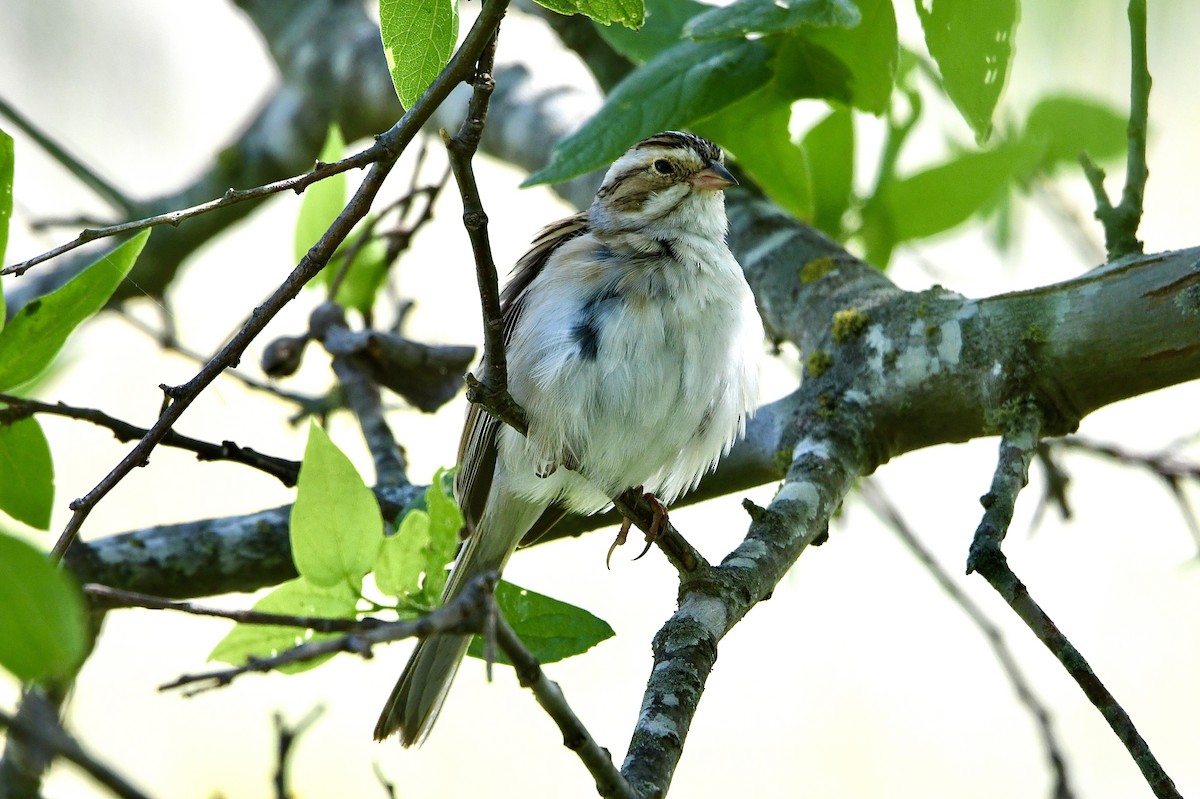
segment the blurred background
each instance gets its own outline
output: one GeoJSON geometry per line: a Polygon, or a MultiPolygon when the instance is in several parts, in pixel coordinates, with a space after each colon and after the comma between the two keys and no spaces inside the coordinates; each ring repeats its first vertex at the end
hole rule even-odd
{"type": "MultiPolygon", "coordinates": [[[[724,641],[672,787],[673,796],[955,797],[1047,796],[1050,779],[1034,720],[1017,700],[980,631],[946,597],[894,534],[852,495],[823,547],[807,551],[770,601],[760,605],[724,641]]],[[[593,783],[530,696],[503,667],[489,685],[477,660],[464,665],[436,732],[419,751],[370,741],[373,722],[409,652],[407,643],[378,650],[371,662],[343,656],[309,674],[242,677],[231,687],[188,698],[155,687],[199,669],[230,623],[131,609],[110,614],[99,646],[81,674],[67,723],[84,745],[154,797],[271,796],[276,744],[273,713],[295,723],[318,706],[324,712],[296,745],[291,782],[296,796],[387,796],[374,767],[404,796],[594,796],[593,783]]],[[[191,181],[240,129],[273,85],[273,66],[253,28],[229,2],[163,3],[146,0],[18,0],[0,7],[0,95],[113,182],[135,196],[154,196],[191,181]]],[[[1183,794],[1200,792],[1200,587],[1196,541],[1168,490],[1148,475],[1081,454],[1067,459],[1074,519],[1064,524],[1052,508],[1032,526],[1042,478],[1035,470],[1005,547],[1013,567],[1123,705],[1183,794]]],[[[960,576],[994,463],[995,439],[912,453],[880,468],[875,478],[934,556],[994,619],[1051,714],[1078,797],[1149,796],[1149,789],[1104,721],[1053,659],[977,577],[960,576]]],[[[602,566],[611,531],[523,551],[505,573],[513,582],[588,608],[618,633],[586,655],[547,667],[593,735],[621,762],[650,667],[650,638],[674,609],[675,573],[657,552],[631,564],[632,551],[615,554],[612,572],[602,566]]],[[[1151,173],[1142,232],[1149,252],[1197,245],[1195,182],[1200,170],[1193,47],[1200,34],[1200,4],[1158,2],[1150,7],[1151,173]]],[[[281,194],[192,259],[166,304],[185,345],[211,354],[292,268],[292,238],[299,197],[281,194]]],[[[1020,119],[1034,99],[1059,88],[1127,107],[1128,45],[1123,3],[1027,4],[1000,118],[1020,119]]],[[[258,472],[161,448],[92,512],[83,535],[94,538],[157,524],[253,511],[290,502],[294,493],[258,472]]],[[[1012,252],[998,256],[980,226],[898,253],[891,274],[906,289],[938,283],[972,297],[1040,285],[1077,275],[1091,266],[1061,222],[1036,202],[1023,205],[1021,236],[1012,252]]],[[[38,392],[43,399],[93,407],[147,427],[158,414],[161,383],[183,383],[198,367],[108,312],[70,342],[63,367],[38,392]]],[[[455,192],[448,190],[399,269],[399,290],[417,301],[408,330],[419,341],[477,344],[480,335],[472,263],[455,192]]],[[[15,209],[6,262],[21,260],[75,236],[73,228],[37,230],[30,223],[107,210],[31,142],[16,136],[15,209]]],[[[223,379],[204,394],[176,428],[183,433],[299,460],[306,428],[289,425],[286,406],[223,379]]],[[[1146,453],[1200,430],[1200,391],[1194,383],[1102,410],[1084,421],[1080,433],[1146,453]]],[[[572,211],[545,188],[518,190],[524,173],[486,159],[478,166],[498,264],[512,264],[538,227],[572,211]]],[[[57,469],[57,510],[49,533],[25,532],[46,549],[69,517],[68,503],[94,486],[130,448],[82,422],[45,418],[57,469]]],[[[431,417],[400,408],[390,417],[416,481],[453,462],[465,403],[460,398],[431,417]]],[[[747,519],[735,495],[671,514],[676,525],[711,560],[719,560],[744,535],[747,519]]],[[[1070,175],[1055,186],[1093,240],[1101,241],[1082,176],[1070,175]]],[[[300,332],[318,295],[307,291],[273,322],[251,353],[276,336],[300,332]]],[[[43,791],[48,798],[104,795],[70,766],[56,766],[43,791]]],[[[348,415],[332,422],[331,435],[369,477],[370,460],[348,415]]],[[[317,393],[330,381],[324,356],[313,351],[287,389],[317,393]]],[[[970,136],[962,122],[947,117],[918,135],[932,151],[970,136]]],[[[795,370],[785,358],[763,360],[770,400],[794,387],[795,370]]],[[[513,17],[501,32],[501,57],[518,57],[526,30],[541,23],[513,17]]],[[[920,40],[912,9],[898,2],[903,37],[920,40]]],[[[161,312],[149,299],[132,303],[130,313],[153,323],[161,312]]],[[[0,707],[14,707],[17,685],[0,677],[0,707]]],[[[773,494],[768,485],[748,494],[761,505],[773,494]]],[[[235,596],[220,603],[248,607],[255,597],[235,596]]],[[[440,174],[442,159],[435,145],[429,176],[440,174]]]]}

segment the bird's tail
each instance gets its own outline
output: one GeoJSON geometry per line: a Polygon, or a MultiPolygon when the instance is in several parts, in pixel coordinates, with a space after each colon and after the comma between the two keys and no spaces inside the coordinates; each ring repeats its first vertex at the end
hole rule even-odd
{"type": "MultiPolygon", "coordinates": [[[[434,724],[461,661],[467,651],[471,635],[442,634],[426,638],[418,644],[384,707],[374,731],[375,740],[383,740],[399,730],[402,743],[406,747],[423,741],[434,724]]],[[[453,568],[443,595],[443,603],[450,601],[474,578],[487,572],[501,570],[520,540],[541,514],[542,506],[509,496],[498,497],[495,485],[483,518],[464,546],[453,568]]]]}

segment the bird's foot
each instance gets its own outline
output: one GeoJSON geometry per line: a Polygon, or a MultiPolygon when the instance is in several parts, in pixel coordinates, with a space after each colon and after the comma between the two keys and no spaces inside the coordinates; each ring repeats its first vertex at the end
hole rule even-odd
{"type": "MultiPolygon", "coordinates": [[[[650,504],[653,512],[653,518],[649,529],[645,534],[645,546],[641,553],[632,560],[639,560],[646,554],[657,537],[663,525],[669,518],[667,509],[655,495],[647,492],[643,494],[643,498],[650,504]]],[[[612,554],[617,547],[625,544],[632,525],[632,520],[625,516],[618,533],[606,556],[606,568],[611,569],[610,563],[612,554]]]]}

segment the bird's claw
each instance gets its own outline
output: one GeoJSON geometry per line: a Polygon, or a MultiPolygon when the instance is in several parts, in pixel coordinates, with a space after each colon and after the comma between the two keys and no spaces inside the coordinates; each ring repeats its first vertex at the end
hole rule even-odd
{"type": "MultiPolygon", "coordinates": [[[[642,496],[651,506],[653,513],[651,524],[645,535],[645,547],[633,560],[638,561],[647,554],[662,528],[663,523],[669,520],[668,513],[666,508],[653,493],[646,493],[642,496]]],[[[624,517],[619,531],[608,551],[606,558],[606,568],[611,569],[610,562],[612,554],[617,547],[626,543],[632,522],[628,517],[624,517]]]]}

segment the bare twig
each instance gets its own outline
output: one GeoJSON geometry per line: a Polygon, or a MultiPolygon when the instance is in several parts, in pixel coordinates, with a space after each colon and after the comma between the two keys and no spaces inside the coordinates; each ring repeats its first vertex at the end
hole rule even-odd
{"type": "Polygon", "coordinates": [[[372,767],[374,773],[388,799],[396,799],[397,795],[395,784],[388,779],[377,762],[373,762],[372,767]]]}
{"type": "Polygon", "coordinates": [[[230,684],[238,677],[249,672],[269,672],[286,665],[305,662],[340,652],[349,652],[365,658],[371,658],[373,646],[410,637],[424,637],[446,633],[479,633],[484,629],[498,575],[490,572],[474,580],[449,603],[418,619],[375,623],[368,629],[352,632],[333,638],[306,642],[268,658],[254,658],[242,666],[182,676],[172,682],[159,687],[160,692],[193,685],[186,693],[190,695],[230,684]]]}
{"type": "Polygon", "coordinates": [[[249,189],[230,189],[220,198],[187,208],[145,218],[97,228],[86,228],[73,240],[26,260],[1,269],[0,275],[22,275],[32,267],[96,240],[135,232],[164,225],[177,226],[188,219],[243,202],[260,199],[285,191],[302,192],[310,185],[333,175],[385,161],[394,161],[394,156],[388,146],[377,141],[372,146],[343,160],[331,164],[319,163],[310,171],[300,175],[249,189]]]}
{"type": "MultiPolygon", "coordinates": [[[[266,393],[278,398],[295,404],[308,413],[318,413],[324,410],[328,410],[326,398],[302,395],[285,390],[276,385],[259,380],[235,368],[228,368],[224,374],[239,381],[248,388],[266,393]]],[[[209,358],[185,346],[172,335],[170,330],[160,330],[129,312],[128,308],[121,306],[113,309],[125,321],[135,329],[154,339],[160,348],[169,352],[175,353],[200,364],[205,364],[209,358]]]]}
{"type": "Polygon", "coordinates": [[[1099,679],[1085,659],[1029,594],[1028,590],[1011,569],[1001,549],[1001,544],[1011,523],[1017,496],[1028,480],[1028,467],[1037,450],[1042,421],[1040,410],[1029,402],[1003,437],[996,469],[990,490],[981,500],[986,511],[971,544],[966,573],[979,572],[1060,662],[1104,717],[1128,751],[1156,796],[1176,798],[1180,795],[1125,711],[1099,679]]]}
{"type": "Polygon", "coordinates": [[[225,369],[237,363],[248,346],[274,316],[325,266],[337,247],[366,213],[399,155],[437,107],[457,84],[471,75],[477,58],[491,40],[507,6],[507,0],[493,0],[481,12],[455,55],[422,96],[392,129],[378,137],[375,145],[385,148],[385,155],[380,155],[346,207],[326,232],[302,259],[295,269],[267,300],[255,310],[242,328],[187,384],[163,388],[169,402],[152,428],[113,470],[85,496],[70,503],[73,513],[51,554],[60,559],[76,538],[80,528],[93,507],[132,470],[143,463],[175,422],[207,386],[225,369]]]}
{"type": "Polygon", "coordinates": [[[1146,152],[1148,121],[1148,102],[1152,81],[1147,64],[1147,0],[1129,0],[1128,8],[1131,48],[1130,113],[1127,129],[1128,148],[1127,153],[1126,178],[1120,203],[1114,207],[1103,185],[1105,174],[1085,153],[1079,159],[1095,196],[1096,206],[1095,216],[1104,226],[1107,252],[1110,261],[1123,256],[1143,253],[1143,243],[1136,237],[1143,211],[1143,198],[1148,175],[1146,152]]]}
{"type": "Polygon", "coordinates": [[[374,618],[354,619],[318,617],[271,613],[249,609],[224,609],[115,588],[94,583],[83,585],[83,591],[94,604],[106,608],[121,608],[134,607],[156,610],[169,610],[187,614],[228,619],[244,624],[298,627],[324,633],[359,633],[374,629],[386,623],[374,618]]]}
{"type": "Polygon", "coordinates": [[[274,720],[277,736],[277,765],[274,781],[276,799],[292,799],[292,795],[287,786],[287,770],[292,750],[298,739],[321,716],[324,711],[323,707],[317,706],[312,710],[294,726],[288,726],[279,712],[274,715],[274,720]]]}
{"type": "Polygon", "coordinates": [[[1010,682],[1018,698],[1027,708],[1037,724],[1054,779],[1053,799],[1070,799],[1073,795],[1062,750],[1058,743],[1049,711],[1036,695],[1008,646],[1001,631],[984,612],[953,580],[921,542],[895,506],[872,479],[861,480],[859,486],[861,495],[868,507],[893,530],[909,550],[926,569],[943,590],[963,611],[981,631],[1010,682]]]}
{"type": "Polygon", "coordinates": [[[563,735],[563,745],[576,753],[595,780],[598,793],[603,797],[620,797],[624,799],[640,799],[638,795],[615,766],[607,749],[598,744],[569,706],[558,684],[546,677],[537,660],[526,648],[501,614],[496,614],[495,622],[496,642],[514,666],[520,685],[531,690],[539,704],[556,724],[563,735]]]}
{"type": "MultiPolygon", "coordinates": [[[[294,461],[261,454],[252,449],[239,446],[231,441],[224,441],[219,444],[203,441],[179,434],[171,430],[160,440],[163,445],[194,452],[201,461],[230,461],[253,467],[276,478],[289,488],[296,484],[300,464],[294,461]]],[[[62,403],[50,404],[0,393],[0,402],[9,406],[0,410],[0,426],[37,414],[59,416],[88,422],[109,429],[120,442],[142,439],[147,434],[147,430],[115,418],[96,409],[75,407],[62,403]]]]}
{"type": "Polygon", "coordinates": [[[135,204],[126,194],[72,154],[62,145],[40,129],[3,98],[0,98],[0,114],[6,117],[57,162],[115,209],[125,214],[131,214],[135,204]]]}
{"type": "MultiPolygon", "coordinates": [[[[374,461],[377,482],[386,485],[404,485],[408,483],[406,462],[402,449],[397,442],[384,416],[382,401],[378,385],[355,356],[333,353],[332,366],[342,387],[347,407],[355,414],[374,461]]],[[[348,332],[347,321],[341,307],[331,301],[318,306],[310,316],[310,333],[327,344],[341,332],[348,332]]]]}
{"type": "Polygon", "coordinates": [[[38,724],[33,723],[26,717],[11,715],[0,709],[0,726],[9,729],[9,735],[33,740],[81,768],[115,795],[124,799],[146,799],[146,795],[132,785],[121,775],[92,756],[71,736],[59,725],[53,713],[45,713],[38,724]]]}

